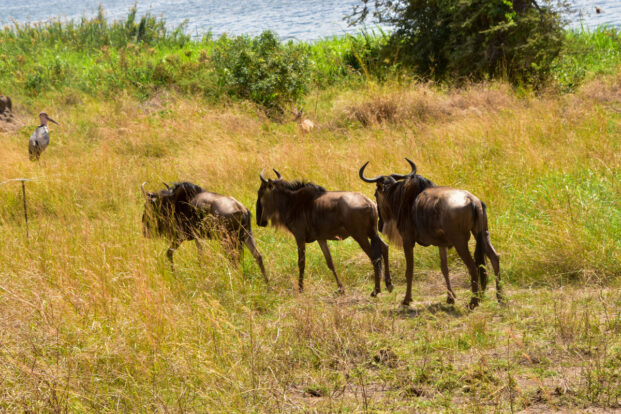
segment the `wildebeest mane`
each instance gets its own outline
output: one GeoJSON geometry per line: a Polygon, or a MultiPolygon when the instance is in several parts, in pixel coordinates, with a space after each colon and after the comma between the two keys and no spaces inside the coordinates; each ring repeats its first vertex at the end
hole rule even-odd
{"type": "Polygon", "coordinates": [[[164,227],[168,229],[167,232],[175,233],[180,232],[189,237],[193,230],[193,225],[199,218],[199,212],[189,203],[194,197],[204,191],[201,187],[189,182],[176,182],[169,185],[167,190],[163,190],[159,192],[161,200],[160,220],[164,223],[164,227]]]}
{"type": "Polygon", "coordinates": [[[397,227],[402,228],[411,218],[410,209],[414,204],[416,197],[427,188],[436,186],[433,182],[422,176],[415,174],[402,181],[399,181],[387,189],[385,196],[389,201],[389,205],[398,210],[393,212],[394,216],[397,222],[397,227]]]}
{"type": "Polygon", "coordinates": [[[293,181],[278,181],[278,186],[289,191],[294,192],[303,189],[309,193],[313,193],[317,195],[320,195],[328,191],[323,187],[315,184],[311,182],[297,180],[293,181]]]}
{"type": "Polygon", "coordinates": [[[189,202],[193,198],[200,193],[204,191],[201,187],[192,183],[188,182],[175,182],[170,185],[170,189],[167,191],[168,195],[172,196],[173,202],[189,202]]]}
{"type": "Polygon", "coordinates": [[[285,218],[285,222],[295,220],[295,218],[301,215],[306,215],[312,208],[313,201],[318,197],[326,193],[328,191],[323,187],[310,182],[295,180],[297,181],[277,181],[276,185],[278,189],[287,191],[291,196],[288,200],[287,206],[283,206],[282,211],[286,211],[287,215],[285,218]]]}

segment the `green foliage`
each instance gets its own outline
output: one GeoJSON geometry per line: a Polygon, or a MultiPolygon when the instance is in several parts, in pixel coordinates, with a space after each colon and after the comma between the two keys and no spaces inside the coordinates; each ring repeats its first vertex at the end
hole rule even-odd
{"type": "MultiPolygon", "coordinates": [[[[554,10],[549,1],[541,7],[534,2],[522,0],[461,0],[457,1],[437,0],[412,0],[388,1],[378,0],[376,4],[376,18],[395,27],[390,44],[387,46],[391,52],[398,55],[403,63],[414,68],[421,74],[438,79],[453,77],[478,80],[495,77],[505,77],[514,82],[541,82],[549,74],[552,62],[561,48],[563,22],[558,12],[554,10]]],[[[368,12],[367,1],[363,1],[365,6],[353,14],[354,21],[364,19],[368,12]]]]}
{"type": "Polygon", "coordinates": [[[552,64],[552,72],[555,83],[564,91],[571,91],[585,81],[599,75],[611,75],[617,72],[621,62],[621,33],[617,28],[601,27],[593,31],[582,30],[578,31],[569,31],[564,34],[564,46],[559,56],[552,64]]]}
{"type": "Polygon", "coordinates": [[[255,38],[246,36],[213,38],[209,33],[200,40],[192,40],[185,34],[183,25],[173,30],[167,29],[164,21],[148,15],[138,18],[135,9],[131,9],[126,19],[112,22],[105,20],[103,9],[95,18],[66,22],[54,21],[42,24],[17,24],[0,31],[0,90],[3,94],[33,97],[66,90],[107,98],[126,92],[146,100],[162,89],[173,89],[186,95],[201,95],[215,102],[225,97],[250,100],[266,108],[268,113],[277,115],[292,102],[301,103],[310,88],[356,87],[368,80],[384,81],[412,74],[413,66],[418,72],[435,78],[452,80],[452,76],[478,79],[504,75],[514,81],[542,82],[549,72],[562,91],[571,90],[596,74],[613,74],[621,62],[620,34],[615,29],[600,29],[594,32],[563,32],[558,39],[545,30],[558,27],[555,13],[541,14],[535,8],[519,14],[514,3],[492,1],[479,8],[483,0],[461,1],[449,7],[439,1],[428,3],[447,13],[432,14],[432,9],[415,9],[421,2],[410,2],[409,10],[424,17],[417,29],[403,27],[390,34],[380,31],[363,31],[357,34],[330,38],[307,44],[281,42],[273,33],[267,32],[255,38]],[[555,60],[549,61],[557,52],[557,40],[565,42],[561,53],[555,60]],[[454,16],[457,11],[463,16],[471,16],[465,24],[454,16]]]}
{"type": "Polygon", "coordinates": [[[386,79],[390,72],[397,67],[395,60],[391,55],[390,50],[386,47],[391,37],[380,29],[378,34],[367,31],[363,31],[357,36],[351,36],[351,45],[344,57],[344,64],[364,74],[368,78],[371,74],[382,80],[386,79]]]}
{"type": "Polygon", "coordinates": [[[255,38],[240,36],[230,40],[226,37],[222,37],[215,46],[212,58],[219,88],[230,96],[250,100],[260,104],[267,108],[281,111],[285,105],[291,102],[300,100],[308,90],[309,70],[307,47],[291,43],[282,44],[273,32],[267,31],[255,38]]]}

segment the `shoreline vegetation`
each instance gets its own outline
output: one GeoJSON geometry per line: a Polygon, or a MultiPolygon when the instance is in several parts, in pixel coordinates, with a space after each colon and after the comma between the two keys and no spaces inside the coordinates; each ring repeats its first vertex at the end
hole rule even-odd
{"type": "MultiPolygon", "coordinates": [[[[7,25],[0,33],[0,90],[6,95],[15,95],[26,99],[55,92],[70,93],[83,93],[100,98],[109,98],[123,91],[144,100],[164,89],[169,89],[188,96],[203,96],[213,103],[229,98],[253,101],[265,107],[283,109],[286,104],[301,103],[312,90],[337,86],[349,88],[363,87],[369,82],[399,81],[422,78],[414,68],[404,69],[395,56],[387,56],[381,49],[389,42],[390,34],[379,30],[363,30],[357,35],[330,38],[308,43],[281,42],[273,32],[266,32],[256,37],[224,35],[215,39],[208,33],[199,40],[193,40],[185,33],[183,25],[173,29],[166,28],[165,21],[149,15],[138,17],[134,8],[125,20],[108,22],[101,7],[96,18],[65,22],[53,21],[44,23],[7,25]]],[[[562,50],[551,66],[551,75],[543,88],[565,92],[575,91],[582,83],[598,76],[615,74],[621,61],[621,33],[618,29],[602,27],[592,31],[565,31],[562,50]]],[[[530,90],[528,84],[516,86],[530,90]]],[[[462,79],[456,86],[468,82],[462,79]]]]}
{"type": "Polygon", "coordinates": [[[369,32],[305,44],[281,43],[274,35],[189,39],[181,29],[167,30],[163,21],[130,13],[125,21],[109,23],[101,16],[79,22],[13,26],[0,31],[0,94],[12,97],[14,119],[0,123],[0,182],[17,176],[35,179],[27,184],[29,236],[25,232],[21,187],[11,183],[0,185],[0,411],[57,412],[468,412],[607,412],[621,408],[621,38],[619,29],[603,28],[590,32],[564,32],[565,42],[545,85],[512,84],[502,79],[473,82],[431,82],[376,54],[387,35],[369,32]],[[167,241],[142,237],[143,181],[151,191],[161,188],[161,182],[192,181],[210,191],[233,196],[254,212],[261,169],[277,168],[286,179],[307,179],[332,190],[359,191],[373,199],[374,187],[359,180],[357,170],[368,160],[368,175],[408,172],[404,156],[415,160],[419,173],[437,183],[467,189],[487,204],[491,240],[499,254],[507,305],[498,305],[490,288],[478,309],[468,311],[469,283],[466,269],[453,250],[448,252],[451,281],[457,294],[456,306],[448,306],[436,247],[415,247],[414,302],[409,308],[399,306],[405,292],[403,253],[398,246],[389,246],[394,289],[371,299],[372,275],[368,259],[353,240],[330,242],[330,250],[346,294],[336,296],[334,280],[316,243],[307,246],[305,292],[297,293],[297,248],[289,233],[252,225],[270,280],[268,289],[251,255],[246,252],[239,267],[230,262],[218,242],[208,242],[202,267],[196,259],[196,247],[187,242],[175,252],[176,271],[172,274],[166,257],[167,241]],[[28,161],[28,139],[43,109],[60,124],[50,126],[50,145],[38,164],[28,161]],[[295,104],[316,126],[304,132],[289,112],[295,104]]]}

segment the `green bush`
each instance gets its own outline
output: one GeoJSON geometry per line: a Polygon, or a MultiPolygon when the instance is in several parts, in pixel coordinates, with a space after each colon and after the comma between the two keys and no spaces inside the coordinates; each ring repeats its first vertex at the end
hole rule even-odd
{"type": "Polygon", "coordinates": [[[267,31],[256,37],[241,36],[230,39],[224,36],[219,39],[213,51],[212,59],[219,88],[229,96],[251,100],[269,109],[281,112],[287,104],[301,100],[308,88],[310,76],[307,47],[290,42],[286,44],[281,43],[273,32],[267,31]]]}
{"type": "MultiPolygon", "coordinates": [[[[374,15],[379,21],[395,27],[390,44],[386,46],[399,55],[400,61],[417,69],[421,74],[438,79],[452,77],[476,80],[495,77],[505,77],[514,82],[540,82],[549,75],[551,64],[561,49],[564,22],[558,10],[554,9],[548,0],[541,7],[534,0],[377,0],[374,15]]],[[[351,19],[355,21],[363,20],[368,14],[367,0],[363,0],[364,7],[355,11],[351,19]]]]}

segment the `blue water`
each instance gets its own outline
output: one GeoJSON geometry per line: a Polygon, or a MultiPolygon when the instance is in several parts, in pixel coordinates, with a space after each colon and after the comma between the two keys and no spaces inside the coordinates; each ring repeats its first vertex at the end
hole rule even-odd
{"type": "MultiPolygon", "coordinates": [[[[349,27],[342,17],[351,13],[354,5],[361,4],[360,0],[247,0],[243,1],[227,0],[140,0],[137,5],[139,14],[149,13],[164,18],[171,27],[175,27],[187,20],[186,32],[195,37],[200,37],[210,30],[215,36],[223,33],[234,34],[245,33],[255,35],[267,29],[275,31],[284,39],[311,40],[358,31],[358,28],[349,27]]],[[[0,0],[4,4],[0,5],[0,27],[15,21],[22,23],[29,22],[45,21],[55,17],[66,20],[96,15],[99,3],[103,6],[106,17],[113,20],[125,18],[135,0],[0,0]]],[[[605,24],[621,27],[621,0],[573,0],[574,12],[570,17],[572,27],[581,27],[593,28],[598,25],[605,24]],[[601,13],[596,13],[596,7],[600,7],[601,13]]]]}

